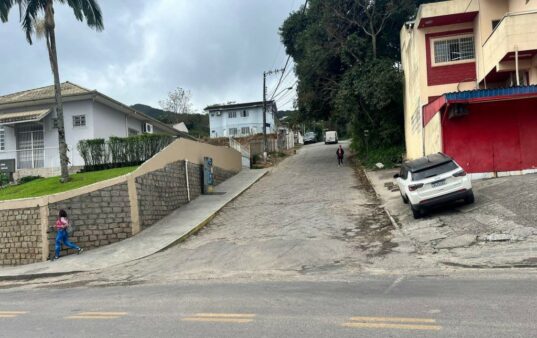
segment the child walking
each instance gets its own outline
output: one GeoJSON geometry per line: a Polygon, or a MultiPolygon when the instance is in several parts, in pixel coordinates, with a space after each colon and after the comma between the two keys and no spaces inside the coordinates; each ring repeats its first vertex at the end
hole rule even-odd
{"type": "Polygon", "coordinates": [[[59,211],[59,215],[56,222],[56,226],[57,234],[55,244],[55,255],[54,260],[59,259],[62,242],[66,246],[73,249],[77,250],[79,255],[84,250],[68,240],[68,234],[67,229],[70,225],[70,223],[66,211],[62,209],[59,211]]]}

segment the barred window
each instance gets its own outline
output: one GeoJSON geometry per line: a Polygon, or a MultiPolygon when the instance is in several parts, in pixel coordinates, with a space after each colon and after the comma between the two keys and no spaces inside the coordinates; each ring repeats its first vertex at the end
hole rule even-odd
{"type": "Polygon", "coordinates": [[[237,134],[237,128],[229,128],[229,135],[232,136],[238,135],[237,134]]]}
{"type": "Polygon", "coordinates": [[[434,44],[434,53],[435,63],[440,63],[457,61],[475,59],[475,53],[474,40],[473,36],[467,36],[465,37],[461,37],[443,40],[435,41],[434,44]]]}
{"type": "Polygon", "coordinates": [[[250,133],[250,127],[241,127],[241,134],[245,135],[249,135],[250,133]]]}
{"type": "Polygon", "coordinates": [[[86,116],[84,115],[75,115],[77,116],[73,116],[73,127],[78,127],[87,125],[86,124],[86,116]]]}
{"type": "Polygon", "coordinates": [[[237,117],[237,113],[235,112],[228,112],[228,118],[235,118],[237,117]]]}
{"type": "Polygon", "coordinates": [[[5,128],[4,126],[0,126],[0,151],[4,151],[5,149],[5,128]]]}

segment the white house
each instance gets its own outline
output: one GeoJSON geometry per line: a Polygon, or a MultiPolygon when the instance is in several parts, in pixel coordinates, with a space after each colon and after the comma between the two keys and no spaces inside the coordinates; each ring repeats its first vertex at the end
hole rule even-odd
{"type": "MultiPolygon", "coordinates": [[[[18,176],[33,175],[49,176],[53,174],[58,174],[59,162],[57,121],[54,106],[54,85],[10,94],[0,97],[0,164],[10,162],[4,160],[15,160],[18,176]]],[[[95,90],[90,90],[69,82],[63,82],[61,88],[63,101],[66,142],[69,150],[68,154],[71,166],[83,166],[84,162],[77,150],[77,145],[80,140],[87,139],[102,138],[107,139],[112,136],[123,137],[144,133],[162,133],[178,136],[182,133],[95,90]]]]}
{"type": "MultiPolygon", "coordinates": [[[[205,110],[209,114],[210,130],[210,138],[236,136],[238,137],[263,133],[263,101],[259,102],[254,102],[235,104],[214,105],[206,107],[205,110]]],[[[277,108],[275,101],[266,101],[266,131],[268,134],[275,133],[277,129],[275,124],[277,108]]]]}

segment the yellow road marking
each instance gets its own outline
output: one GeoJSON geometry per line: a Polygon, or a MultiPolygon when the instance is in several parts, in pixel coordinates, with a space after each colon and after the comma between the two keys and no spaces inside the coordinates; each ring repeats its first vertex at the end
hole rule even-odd
{"type": "Polygon", "coordinates": [[[18,316],[19,315],[28,313],[25,311],[0,311],[0,318],[14,318],[18,316]]]}
{"type": "Polygon", "coordinates": [[[248,323],[253,321],[253,319],[230,318],[228,318],[206,317],[187,317],[181,319],[184,321],[207,322],[217,322],[236,323],[248,323]]]}
{"type": "Polygon", "coordinates": [[[256,316],[255,314],[249,314],[229,313],[198,313],[193,316],[200,317],[215,317],[234,318],[252,318],[256,316]]]}
{"type": "Polygon", "coordinates": [[[206,322],[234,323],[249,323],[254,320],[255,314],[228,313],[198,313],[188,317],[181,318],[183,321],[206,322]]]}
{"type": "Polygon", "coordinates": [[[437,331],[442,329],[442,327],[437,325],[425,325],[403,324],[377,323],[356,323],[344,323],[342,326],[352,328],[381,328],[396,329],[419,330],[432,330],[437,331]]]}
{"type": "Polygon", "coordinates": [[[116,319],[127,314],[127,312],[82,312],[78,314],[66,317],[66,319],[116,319]]]}
{"type": "Polygon", "coordinates": [[[369,317],[359,316],[357,317],[351,317],[350,320],[353,321],[379,322],[391,322],[412,323],[436,323],[436,319],[426,318],[421,318],[399,317],[369,317]]]}

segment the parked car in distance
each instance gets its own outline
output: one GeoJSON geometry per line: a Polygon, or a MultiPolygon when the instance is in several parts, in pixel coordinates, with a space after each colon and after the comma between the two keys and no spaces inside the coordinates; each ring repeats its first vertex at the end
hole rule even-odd
{"type": "Polygon", "coordinates": [[[445,154],[441,153],[437,153],[403,163],[399,174],[394,175],[400,190],[401,196],[404,203],[409,203],[413,214],[414,218],[419,218],[424,215],[427,209],[431,207],[452,202],[459,200],[463,200],[467,203],[474,203],[474,198],[471,181],[469,177],[466,173],[452,158],[445,154]]]}
{"type": "Polygon", "coordinates": [[[313,143],[317,142],[317,137],[315,132],[305,132],[303,140],[304,140],[304,144],[313,143]]]}
{"type": "Polygon", "coordinates": [[[325,144],[332,143],[338,143],[338,136],[336,131],[326,131],[325,134],[325,144]]]}

